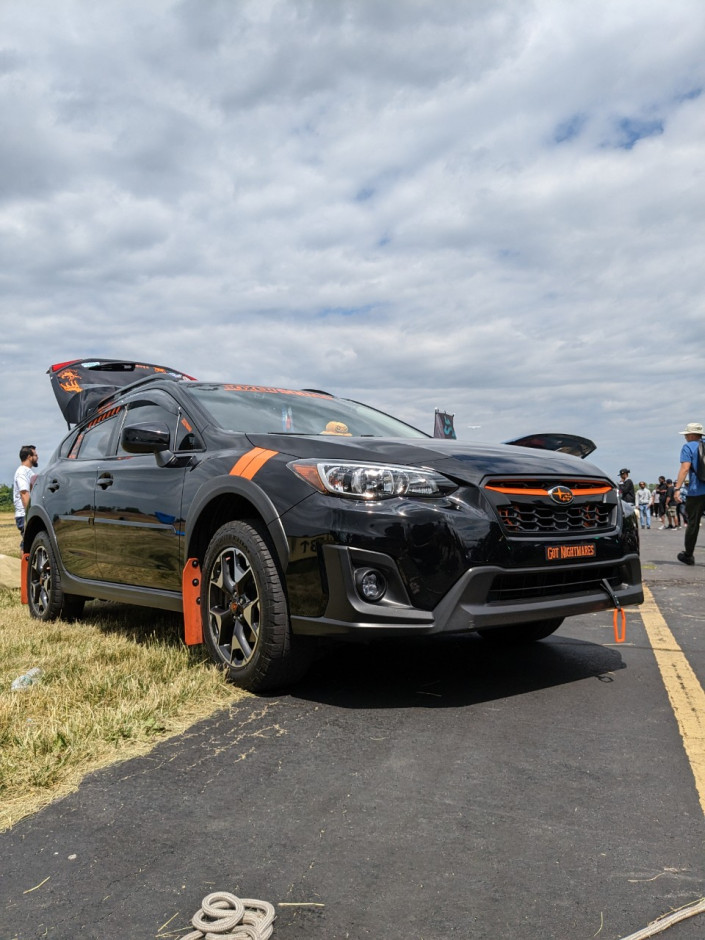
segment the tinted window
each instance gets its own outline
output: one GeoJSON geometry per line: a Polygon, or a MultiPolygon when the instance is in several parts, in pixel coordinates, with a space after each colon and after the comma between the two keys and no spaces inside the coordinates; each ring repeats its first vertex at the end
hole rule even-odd
{"type": "MultiPolygon", "coordinates": [[[[139,425],[166,425],[171,435],[170,447],[173,443],[177,414],[160,404],[146,401],[141,401],[130,406],[126,414],[122,429],[139,425]]],[[[127,453],[118,441],[118,454],[123,455],[127,453]]]]}
{"type": "Polygon", "coordinates": [[[182,414],[179,419],[176,432],[176,450],[181,452],[186,451],[197,451],[203,449],[203,444],[192,423],[182,414]]]}
{"type": "Polygon", "coordinates": [[[78,435],[78,431],[77,429],[67,437],[62,443],[59,448],[59,456],[63,458],[67,457],[72,451],[78,435]]]}
{"type": "Polygon", "coordinates": [[[76,457],[81,460],[90,459],[97,459],[112,455],[115,449],[112,445],[113,435],[118,426],[118,416],[114,415],[90,426],[84,432],[80,433],[69,456],[76,457]]]}

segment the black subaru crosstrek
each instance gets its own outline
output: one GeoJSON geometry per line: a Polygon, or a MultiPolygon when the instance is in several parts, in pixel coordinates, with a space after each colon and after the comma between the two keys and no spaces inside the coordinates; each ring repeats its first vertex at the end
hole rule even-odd
{"type": "Polygon", "coordinates": [[[553,633],[566,617],[643,601],[637,533],[633,515],[624,512],[613,482],[594,466],[563,451],[575,440],[580,453],[593,449],[583,438],[538,436],[529,446],[483,445],[435,438],[368,406],[319,391],[201,382],[159,366],[110,360],[80,361],[53,366],[48,372],[70,430],[33,486],[24,540],[23,597],[33,618],[79,617],[88,597],[183,612],[186,643],[206,643],[213,658],[242,687],[255,691],[291,684],[306,670],[315,637],[402,637],[475,631],[490,641],[516,643],[539,640],[553,633]]]}

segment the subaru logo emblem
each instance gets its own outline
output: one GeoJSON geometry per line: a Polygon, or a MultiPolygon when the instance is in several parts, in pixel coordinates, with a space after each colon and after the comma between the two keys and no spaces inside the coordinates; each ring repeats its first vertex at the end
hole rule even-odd
{"type": "Polygon", "coordinates": [[[559,485],[548,490],[548,494],[554,502],[561,504],[567,504],[572,502],[574,497],[572,491],[566,486],[559,485]]]}

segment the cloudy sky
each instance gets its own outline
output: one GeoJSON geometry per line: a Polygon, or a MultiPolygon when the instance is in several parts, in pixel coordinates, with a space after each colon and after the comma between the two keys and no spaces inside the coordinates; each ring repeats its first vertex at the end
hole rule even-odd
{"type": "Polygon", "coordinates": [[[453,412],[459,438],[498,441],[533,431],[570,431],[591,437],[598,444],[594,460],[612,475],[626,463],[635,479],[675,475],[685,422],[705,419],[705,55],[705,10],[701,0],[103,0],[1,0],[0,5],[0,482],[11,483],[20,443],[36,443],[45,462],[65,431],[45,373],[51,363],[82,357],[135,358],[167,365],[206,379],[320,388],[369,402],[431,432],[435,407],[453,412]]]}

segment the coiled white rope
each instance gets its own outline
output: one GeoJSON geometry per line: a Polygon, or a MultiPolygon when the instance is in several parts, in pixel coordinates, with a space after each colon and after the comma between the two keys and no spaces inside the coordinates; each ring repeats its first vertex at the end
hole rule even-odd
{"type": "Polygon", "coordinates": [[[181,940],[268,940],[273,931],[273,922],[276,916],[274,907],[269,902],[253,899],[240,899],[236,895],[226,892],[216,892],[208,895],[203,899],[201,907],[190,920],[195,929],[181,940]]]}
{"type": "MultiPolygon", "coordinates": [[[[192,918],[191,922],[195,929],[181,940],[269,940],[273,932],[273,922],[276,916],[274,907],[269,902],[253,899],[239,899],[236,895],[226,892],[216,892],[208,895],[203,899],[201,907],[192,918]]],[[[622,940],[644,940],[664,931],[676,923],[700,913],[705,913],[705,897],[660,917],[646,927],[630,935],[622,940]]]]}
{"type": "Polygon", "coordinates": [[[705,896],[692,903],[668,914],[662,915],[646,927],[622,939],[625,940],[644,940],[664,931],[671,926],[683,920],[698,914],[705,912],[705,896]]]}

